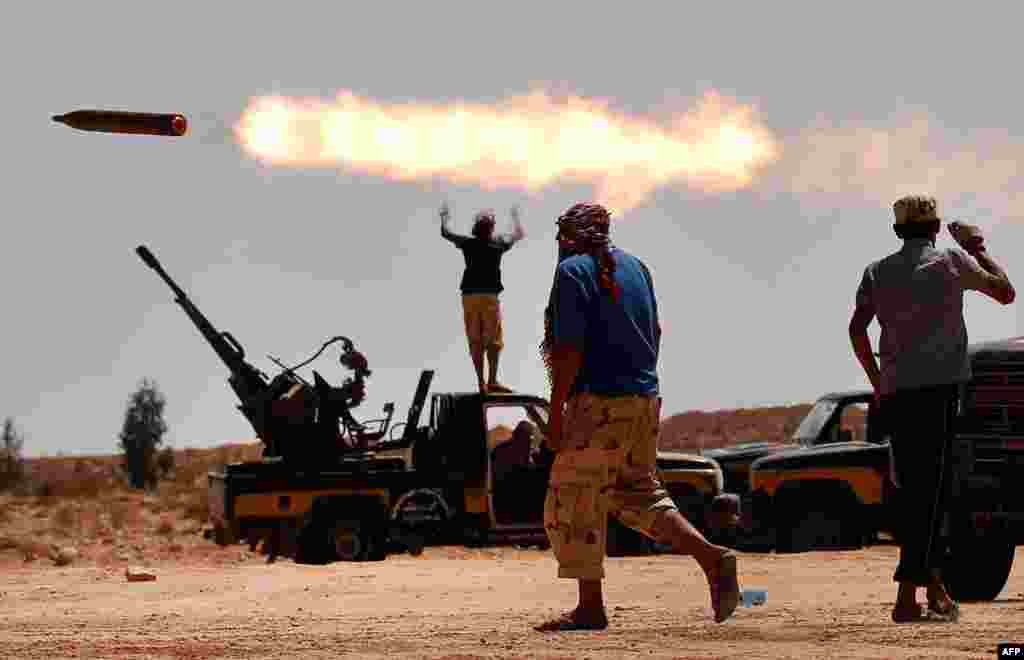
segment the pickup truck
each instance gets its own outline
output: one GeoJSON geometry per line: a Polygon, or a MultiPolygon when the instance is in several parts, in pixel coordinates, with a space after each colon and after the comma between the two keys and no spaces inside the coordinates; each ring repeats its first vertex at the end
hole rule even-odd
{"type": "Polygon", "coordinates": [[[775,543],[774,530],[754,523],[751,513],[750,467],[758,459],[785,451],[815,448],[836,447],[854,441],[861,447],[868,438],[868,410],[872,396],[870,391],[857,390],[853,391],[827,393],[818,398],[805,415],[787,442],[748,442],[704,451],[703,455],[715,460],[723,470],[726,492],[741,504],[733,506],[743,522],[734,529],[728,544],[752,551],[773,549],[775,543]]]}
{"type": "MultiPolygon", "coordinates": [[[[346,453],[329,465],[299,470],[277,459],[230,464],[208,474],[212,521],[217,543],[230,544],[245,539],[253,546],[262,539],[272,544],[268,554],[290,556],[303,563],[378,560],[393,552],[419,553],[425,545],[437,543],[483,544],[490,541],[509,540],[545,544],[542,513],[551,463],[540,450],[548,421],[549,408],[546,399],[525,394],[434,393],[431,397],[427,424],[419,426],[419,418],[434,372],[423,371],[402,435],[375,443],[362,451],[346,453]],[[525,433],[531,450],[519,454],[515,464],[509,464],[504,444],[522,440],[525,433]]],[[[659,475],[684,514],[702,529],[711,500],[723,493],[723,475],[714,460],[694,455],[658,452],[659,475]]],[[[616,524],[609,528],[609,555],[618,555],[657,550],[638,534],[616,524]]]]}
{"type": "MultiPolygon", "coordinates": [[[[994,600],[1002,590],[1011,571],[1016,546],[1024,542],[1024,501],[1019,494],[1017,481],[1024,472],[1024,337],[974,344],[968,349],[974,376],[963,388],[961,406],[955,428],[951,504],[943,526],[944,577],[952,596],[959,600],[994,600]]],[[[898,539],[900,531],[894,520],[895,498],[899,496],[890,471],[889,437],[875,420],[869,407],[870,391],[823,398],[837,405],[827,414],[826,428],[834,427],[838,441],[776,451],[754,461],[749,468],[749,491],[742,508],[755,527],[774,532],[776,550],[800,551],[822,546],[845,547],[872,541],[881,530],[898,539]],[[856,428],[843,428],[840,404],[859,402],[867,408],[866,423],[860,438],[856,438],[856,428]]]]}

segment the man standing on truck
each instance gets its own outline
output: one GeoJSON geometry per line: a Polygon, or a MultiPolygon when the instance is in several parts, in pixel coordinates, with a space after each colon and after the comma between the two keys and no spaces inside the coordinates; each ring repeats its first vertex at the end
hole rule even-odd
{"type": "Polygon", "coordinates": [[[972,377],[967,353],[968,339],[963,314],[963,292],[976,290],[1005,305],[1012,303],[1016,293],[1005,272],[989,257],[979,228],[954,222],[949,224],[949,232],[962,249],[937,250],[935,243],[941,224],[933,197],[907,196],[894,203],[895,233],[904,241],[901,250],[869,265],[863,273],[848,330],[854,351],[874,390],[883,421],[890,432],[894,472],[898,482],[900,559],[893,579],[900,585],[891,618],[897,623],[928,620],[955,622],[960,609],[947,594],[940,570],[943,553],[939,540],[950,480],[953,427],[959,404],[959,387],[972,377]],[[880,351],[881,368],[876,361],[866,329],[876,315],[881,326],[880,351]],[[926,587],[928,608],[924,610],[916,601],[917,587],[926,587]]]}
{"type": "Polygon", "coordinates": [[[661,335],[651,274],[640,260],[609,243],[610,212],[598,204],[575,204],[558,219],[560,255],[553,286],[543,353],[552,380],[551,417],[547,444],[555,454],[544,511],[546,532],[558,563],[558,577],[578,580],[579,600],[576,609],[535,627],[540,631],[605,629],[608,623],[602,595],[603,561],[606,551],[608,514],[615,515],[623,524],[671,546],[676,553],[693,555],[703,569],[709,583],[715,620],[721,623],[732,614],[739,600],[735,553],[710,543],[683,517],[656,475],[656,456],[660,409],[657,364],[661,335]]]}
{"type": "Polygon", "coordinates": [[[440,210],[442,237],[451,242],[463,252],[465,268],[460,284],[466,333],[480,393],[512,391],[497,381],[497,373],[500,354],[503,347],[502,317],[498,296],[503,290],[501,278],[501,260],[503,255],[525,235],[520,221],[518,208],[511,209],[514,228],[511,236],[494,236],[495,216],[492,210],[480,211],[475,217],[470,236],[459,235],[449,230],[450,209],[445,203],[440,210]],[[485,382],[483,360],[486,352],[490,377],[485,382]]]}

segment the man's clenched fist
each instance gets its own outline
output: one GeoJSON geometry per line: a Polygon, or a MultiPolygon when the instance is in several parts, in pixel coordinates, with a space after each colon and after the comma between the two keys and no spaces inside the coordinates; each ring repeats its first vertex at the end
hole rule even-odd
{"type": "Polygon", "coordinates": [[[973,253],[978,251],[984,249],[984,237],[979,227],[954,221],[948,224],[948,231],[953,238],[963,249],[969,253],[973,253]]]}

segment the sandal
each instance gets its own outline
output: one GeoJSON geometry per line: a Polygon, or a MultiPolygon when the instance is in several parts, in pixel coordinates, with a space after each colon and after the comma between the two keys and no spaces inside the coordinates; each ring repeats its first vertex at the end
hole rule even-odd
{"type": "Polygon", "coordinates": [[[578,620],[576,610],[562,614],[562,615],[556,618],[541,624],[534,627],[535,631],[542,632],[579,631],[586,631],[603,630],[607,628],[608,624],[606,616],[602,614],[601,618],[596,621],[582,621],[578,620]]]}

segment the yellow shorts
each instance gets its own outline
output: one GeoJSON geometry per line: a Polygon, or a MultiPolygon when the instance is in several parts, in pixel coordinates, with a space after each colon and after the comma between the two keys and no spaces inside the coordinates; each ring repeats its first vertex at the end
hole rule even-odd
{"type": "Polygon", "coordinates": [[[486,348],[503,349],[503,332],[500,306],[497,294],[464,294],[462,298],[466,335],[471,347],[477,345],[486,348]]]}
{"type": "Polygon", "coordinates": [[[573,397],[568,404],[564,425],[564,449],[559,452],[552,468],[544,514],[546,532],[559,566],[558,575],[563,578],[597,580],[604,578],[603,562],[606,551],[608,514],[613,515],[625,525],[655,539],[655,521],[663,511],[678,509],[657,477],[656,452],[661,399],[641,396],[611,397],[584,394],[573,397]]]}

